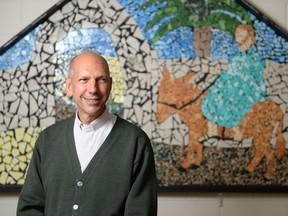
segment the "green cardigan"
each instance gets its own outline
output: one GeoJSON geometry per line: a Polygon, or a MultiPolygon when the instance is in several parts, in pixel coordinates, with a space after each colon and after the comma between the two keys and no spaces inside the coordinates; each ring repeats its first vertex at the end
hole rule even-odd
{"type": "Polygon", "coordinates": [[[125,120],[118,117],[112,130],[99,150],[95,155],[83,173],[82,174],[76,151],[73,135],[73,128],[75,116],[72,117],[49,127],[40,134],[35,146],[26,179],[19,198],[17,210],[17,216],[38,216],[42,215],[49,216],[127,216],[153,216],[157,215],[157,185],[153,153],[148,136],[139,128],[125,120]]]}

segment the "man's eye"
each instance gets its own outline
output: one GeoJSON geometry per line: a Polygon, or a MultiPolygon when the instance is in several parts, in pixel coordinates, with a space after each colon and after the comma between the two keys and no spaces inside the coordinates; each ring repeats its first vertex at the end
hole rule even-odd
{"type": "Polygon", "coordinates": [[[97,82],[101,84],[103,83],[107,83],[108,82],[108,78],[106,77],[102,77],[98,79],[97,82]]]}
{"type": "Polygon", "coordinates": [[[86,78],[82,78],[78,81],[82,82],[86,82],[88,80],[86,78]]]}

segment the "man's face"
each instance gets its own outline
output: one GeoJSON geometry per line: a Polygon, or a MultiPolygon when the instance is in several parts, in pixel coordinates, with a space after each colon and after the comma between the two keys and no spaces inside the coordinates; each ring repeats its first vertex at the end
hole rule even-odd
{"type": "Polygon", "coordinates": [[[66,91],[68,95],[73,97],[78,109],[78,117],[84,124],[88,124],[100,116],[105,110],[105,104],[109,97],[110,92],[112,87],[112,79],[109,75],[108,69],[103,60],[98,56],[92,53],[84,53],[74,59],[72,69],[72,75],[66,79],[66,91]]]}

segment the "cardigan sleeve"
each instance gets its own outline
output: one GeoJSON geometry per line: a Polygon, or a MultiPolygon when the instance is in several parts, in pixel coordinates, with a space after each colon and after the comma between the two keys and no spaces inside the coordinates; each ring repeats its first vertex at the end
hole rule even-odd
{"type": "Polygon", "coordinates": [[[150,142],[146,138],[145,150],[138,161],[135,162],[134,166],[133,175],[134,173],[133,180],[133,184],[131,188],[130,192],[126,201],[125,216],[157,216],[157,184],[154,159],[153,152],[150,142]]]}
{"type": "Polygon", "coordinates": [[[41,156],[39,148],[40,141],[42,137],[40,135],[37,141],[34,149],[33,154],[29,167],[27,175],[19,197],[17,209],[17,216],[44,216],[45,195],[42,183],[41,172],[41,156]]]}

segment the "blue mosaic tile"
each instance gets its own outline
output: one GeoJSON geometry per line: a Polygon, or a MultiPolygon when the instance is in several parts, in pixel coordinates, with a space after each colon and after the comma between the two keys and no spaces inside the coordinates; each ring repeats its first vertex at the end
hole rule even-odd
{"type": "Polygon", "coordinates": [[[251,16],[254,22],[254,27],[256,35],[257,46],[259,51],[259,54],[264,58],[270,59],[276,62],[283,63],[287,63],[288,61],[288,41],[287,41],[282,37],[276,34],[276,32],[265,23],[258,20],[257,20],[255,16],[251,14],[251,16]]]}
{"type": "Polygon", "coordinates": [[[175,30],[163,36],[161,40],[156,42],[156,44],[151,46],[156,50],[157,50],[158,56],[160,58],[166,59],[175,58],[179,58],[188,57],[195,58],[195,55],[194,50],[192,44],[193,39],[192,38],[192,29],[187,27],[183,27],[175,30]]]}
{"type": "Polygon", "coordinates": [[[236,53],[239,52],[239,47],[233,37],[229,35],[225,32],[221,30],[215,29],[213,31],[211,42],[211,54],[213,58],[213,60],[226,59],[227,59],[231,60],[236,53]]]}
{"type": "Polygon", "coordinates": [[[105,30],[97,28],[89,28],[87,29],[78,29],[72,32],[70,32],[56,45],[56,49],[59,54],[62,54],[69,51],[73,50],[86,49],[90,48],[94,51],[99,53],[103,55],[112,56],[116,56],[115,48],[114,47],[112,42],[111,37],[105,30]]]}
{"type": "Polygon", "coordinates": [[[2,55],[0,57],[0,70],[6,70],[4,69],[14,68],[18,66],[26,63],[30,60],[35,43],[36,38],[39,28],[40,30],[41,25],[39,25],[21,39],[14,45],[9,49],[2,55]]]}

